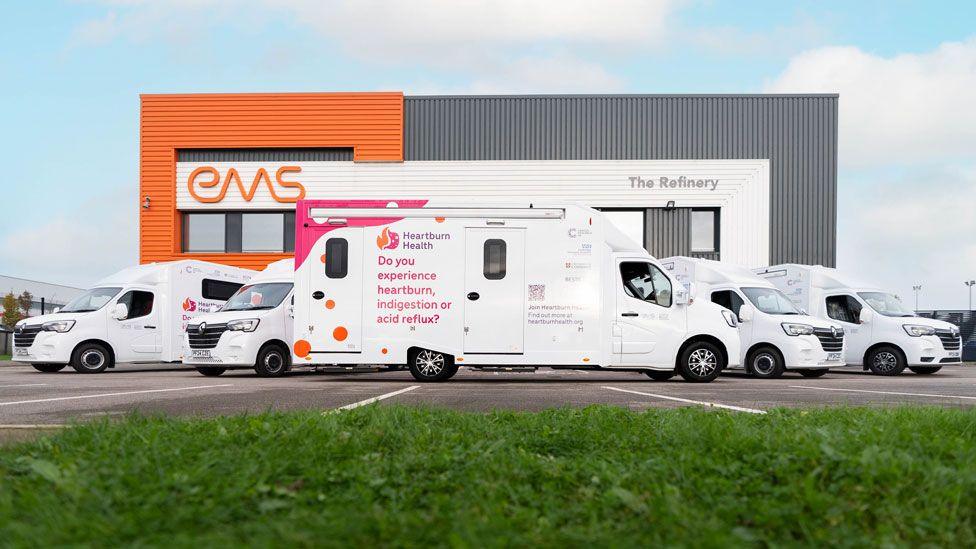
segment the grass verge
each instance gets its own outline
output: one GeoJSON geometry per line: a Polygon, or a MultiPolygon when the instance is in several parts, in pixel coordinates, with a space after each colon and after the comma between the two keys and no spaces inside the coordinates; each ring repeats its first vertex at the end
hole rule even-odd
{"type": "Polygon", "coordinates": [[[394,406],[365,408],[337,414],[289,413],[196,420],[139,417],[85,424],[30,443],[0,447],[0,540],[13,545],[319,545],[470,546],[595,544],[621,546],[662,544],[744,546],[772,544],[803,545],[918,545],[973,546],[976,542],[976,412],[932,408],[784,410],[761,416],[682,409],[636,413],[609,406],[530,413],[505,412],[478,414],[394,406]]]}
{"type": "Polygon", "coordinates": [[[9,361],[12,359],[11,355],[4,355],[0,354],[0,362],[5,361],[9,361]]]}

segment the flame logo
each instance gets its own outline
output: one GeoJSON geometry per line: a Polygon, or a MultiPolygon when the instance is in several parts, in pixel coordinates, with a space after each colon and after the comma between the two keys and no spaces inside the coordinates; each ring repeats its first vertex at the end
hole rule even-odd
{"type": "Polygon", "coordinates": [[[183,311],[191,312],[196,311],[197,307],[197,303],[189,298],[186,298],[182,304],[183,311]]]}
{"type": "Polygon", "coordinates": [[[388,227],[384,227],[376,240],[377,245],[380,250],[387,249],[396,249],[399,244],[399,237],[398,233],[391,231],[388,227]]]}

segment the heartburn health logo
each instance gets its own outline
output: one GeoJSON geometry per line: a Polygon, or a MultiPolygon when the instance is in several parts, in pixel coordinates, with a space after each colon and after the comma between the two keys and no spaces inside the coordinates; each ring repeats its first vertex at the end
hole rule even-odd
{"type": "Polygon", "coordinates": [[[389,249],[395,249],[399,246],[400,240],[399,234],[389,229],[388,227],[384,227],[376,240],[377,245],[380,250],[389,249]]]}
{"type": "Polygon", "coordinates": [[[189,312],[193,312],[197,310],[197,303],[189,298],[187,297],[182,304],[183,310],[189,312]]]}

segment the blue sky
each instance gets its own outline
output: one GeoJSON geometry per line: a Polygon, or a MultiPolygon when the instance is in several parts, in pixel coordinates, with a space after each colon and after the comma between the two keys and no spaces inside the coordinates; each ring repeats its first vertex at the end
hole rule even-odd
{"type": "Polygon", "coordinates": [[[333,2],[309,0],[103,0],[68,2],[13,2],[5,6],[5,31],[0,38],[0,108],[5,130],[0,136],[7,179],[5,208],[0,220],[0,273],[82,286],[137,259],[136,228],[139,93],[370,90],[402,90],[408,93],[579,92],[678,93],[808,91],[841,93],[839,266],[876,279],[909,299],[912,284],[923,283],[922,307],[963,307],[966,295],[962,280],[976,277],[976,27],[975,2],[740,2],[652,0],[447,2],[438,0],[333,2]]]}

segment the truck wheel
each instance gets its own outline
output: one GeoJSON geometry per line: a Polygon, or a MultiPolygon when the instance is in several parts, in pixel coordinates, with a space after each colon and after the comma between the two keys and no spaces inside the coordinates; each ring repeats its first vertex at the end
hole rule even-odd
{"type": "Polygon", "coordinates": [[[49,373],[53,373],[57,372],[61,370],[67,366],[67,364],[32,364],[32,367],[36,370],[40,372],[49,373]]]}
{"type": "Polygon", "coordinates": [[[797,371],[801,376],[809,378],[814,378],[821,377],[828,373],[830,369],[802,369],[797,371]]]}
{"type": "Polygon", "coordinates": [[[883,346],[872,351],[867,358],[867,364],[870,370],[876,375],[889,376],[893,376],[898,375],[903,372],[906,367],[905,361],[900,352],[893,347],[883,346]]]}
{"type": "Polygon", "coordinates": [[[259,352],[255,366],[255,370],[260,377],[279,377],[285,374],[288,369],[290,358],[290,353],[280,346],[275,344],[271,344],[266,346],[259,352]]]}
{"type": "Polygon", "coordinates": [[[785,366],[777,351],[771,347],[765,346],[754,350],[750,355],[748,362],[748,367],[751,374],[758,378],[772,379],[781,377],[785,370],[785,366]]]}
{"type": "Polygon", "coordinates": [[[645,370],[644,373],[646,375],[650,378],[655,381],[667,381],[675,375],[675,371],[667,371],[645,370]]]}
{"type": "Polygon", "coordinates": [[[714,344],[702,341],[691,344],[682,352],[679,361],[678,372],[687,382],[710,382],[717,378],[724,366],[721,352],[714,344]]]}
{"type": "Polygon", "coordinates": [[[440,352],[424,349],[420,349],[411,353],[408,364],[411,375],[418,381],[425,382],[437,382],[449,379],[455,375],[458,369],[454,362],[453,357],[440,352]]]}
{"type": "Polygon", "coordinates": [[[201,374],[208,377],[214,377],[222,375],[226,370],[226,368],[218,367],[204,367],[196,367],[196,370],[201,374]]]}
{"type": "Polygon", "coordinates": [[[72,368],[79,373],[100,373],[113,364],[111,354],[104,346],[98,343],[86,343],[78,347],[74,352],[72,356],[71,363],[72,368]]]}
{"type": "Polygon", "coordinates": [[[933,367],[909,367],[909,371],[910,370],[916,374],[922,375],[926,375],[933,374],[937,372],[941,369],[941,366],[935,366],[933,367]]]}

